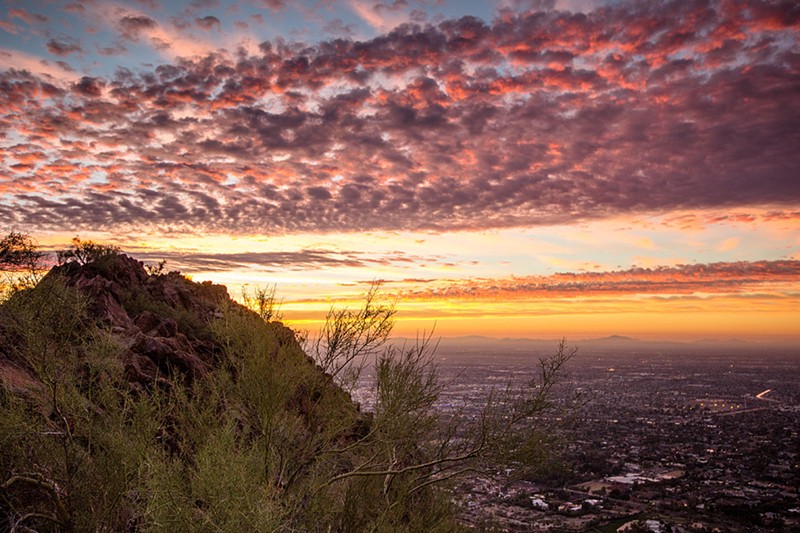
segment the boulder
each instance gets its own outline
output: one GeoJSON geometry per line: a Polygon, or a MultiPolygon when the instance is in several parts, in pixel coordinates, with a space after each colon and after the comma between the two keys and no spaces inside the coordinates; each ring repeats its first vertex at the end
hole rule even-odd
{"type": "Polygon", "coordinates": [[[129,382],[144,386],[177,372],[189,379],[194,379],[206,373],[218,354],[220,348],[199,333],[210,331],[206,328],[214,318],[220,316],[224,305],[238,305],[231,301],[225,287],[208,282],[196,283],[176,272],[162,275],[149,275],[142,263],[126,255],[121,254],[104,258],[102,264],[82,264],[71,262],[54,267],[47,276],[62,276],[68,286],[74,287],[89,298],[89,314],[110,331],[126,349],[122,360],[129,382]]]}

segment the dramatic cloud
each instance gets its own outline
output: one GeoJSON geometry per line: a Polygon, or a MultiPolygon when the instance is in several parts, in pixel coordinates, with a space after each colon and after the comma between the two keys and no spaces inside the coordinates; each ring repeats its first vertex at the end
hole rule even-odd
{"type": "Polygon", "coordinates": [[[355,251],[322,249],[307,249],[296,252],[196,253],[178,252],[134,252],[133,255],[139,259],[147,262],[166,260],[169,268],[176,268],[185,273],[255,269],[265,271],[283,271],[341,267],[356,268],[366,268],[407,263],[437,263],[441,258],[415,256],[396,251],[391,254],[378,255],[355,251]]]}
{"type": "Polygon", "coordinates": [[[285,0],[260,0],[260,2],[265,7],[273,11],[278,11],[283,10],[286,6],[285,0]]]}
{"type": "Polygon", "coordinates": [[[405,13],[409,8],[407,0],[395,0],[391,2],[384,3],[361,0],[350,0],[350,5],[357,15],[378,31],[388,31],[402,23],[410,21],[410,14],[405,13]]]}
{"type": "Polygon", "coordinates": [[[140,33],[159,27],[159,25],[155,20],[145,15],[126,15],[119,19],[118,24],[124,37],[134,40],[138,39],[140,33]]]}
{"type": "MultiPolygon", "coordinates": [[[[0,72],[0,79],[15,79],[12,83],[0,85],[0,101],[10,105],[15,101],[20,102],[23,96],[19,91],[32,90],[35,92],[24,96],[28,103],[26,108],[41,108],[41,104],[38,100],[39,97],[49,97],[54,89],[53,83],[63,84],[68,83],[77,78],[76,74],[64,70],[56,62],[52,62],[18,51],[0,48],[0,68],[6,72],[0,72]]],[[[16,131],[27,131],[25,127],[14,120],[14,108],[8,107],[0,111],[0,120],[8,120],[7,131],[11,131],[12,127],[16,131]]],[[[5,145],[0,145],[0,155],[6,149],[5,145]]],[[[3,178],[0,174],[0,185],[3,178]]]]}
{"type": "Polygon", "coordinates": [[[586,273],[562,273],[546,276],[534,276],[452,282],[441,287],[403,293],[405,299],[487,299],[500,300],[630,295],[653,295],[662,296],[696,294],[743,294],[758,291],[768,293],[788,287],[796,299],[796,289],[800,283],[800,261],[786,260],[782,261],[767,261],[682,265],[675,267],[637,268],[621,271],[586,273]]]}
{"type": "Polygon", "coordinates": [[[73,39],[51,39],[47,44],[47,48],[50,53],[60,56],[67,56],[73,53],[82,52],[82,48],[77,40],[73,39]]]}
{"type": "MultiPolygon", "coordinates": [[[[0,123],[6,133],[1,139],[0,216],[12,226],[124,231],[157,227],[186,232],[261,233],[502,228],[601,218],[619,214],[773,206],[780,213],[800,203],[800,44],[800,13],[792,2],[677,0],[669,2],[630,1],[595,9],[504,11],[491,23],[472,17],[426,25],[403,24],[371,40],[334,39],[317,43],[262,42],[256,54],[239,49],[209,51],[209,45],[168,31],[169,22],[122,10],[113,21],[122,38],[160,46],[177,59],[143,71],[119,69],[114,77],[44,78],[45,69],[8,66],[0,75],[0,123]],[[43,160],[19,161],[14,153],[47,153],[43,160]]],[[[351,5],[378,27],[391,26],[408,10],[404,2],[370,4],[354,1],[351,5]]],[[[187,18],[207,30],[221,27],[215,16],[187,18]]],[[[52,40],[52,54],[72,53],[66,41],[52,40]]],[[[267,2],[272,9],[285,9],[284,2],[267,2]]],[[[35,20],[20,10],[12,18],[35,20]]],[[[346,36],[346,26],[329,29],[346,36]]]]}
{"type": "Polygon", "coordinates": [[[221,22],[217,17],[211,16],[207,16],[195,19],[195,23],[201,28],[205,30],[211,30],[215,29],[219,30],[221,26],[221,22]]]}

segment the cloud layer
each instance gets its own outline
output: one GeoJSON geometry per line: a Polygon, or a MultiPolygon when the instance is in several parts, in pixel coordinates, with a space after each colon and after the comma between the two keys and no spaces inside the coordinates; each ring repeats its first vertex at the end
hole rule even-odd
{"type": "MultiPolygon", "coordinates": [[[[57,75],[8,67],[0,75],[0,217],[13,226],[52,229],[123,231],[156,228],[182,232],[259,233],[477,229],[544,224],[639,212],[771,205],[792,207],[800,203],[800,45],[800,10],[794,2],[681,0],[668,2],[626,2],[581,13],[546,10],[521,13],[501,12],[492,23],[470,17],[426,25],[405,24],[368,41],[337,39],[309,44],[262,42],[256,53],[241,49],[206,53],[207,47],[171,43],[164,21],[118,9],[113,26],[130,44],[145,38],[173,48],[175,61],[135,72],[121,67],[113,77],[57,75]]],[[[47,44],[54,60],[84,51],[77,39],[54,38],[47,44]]],[[[205,33],[217,33],[223,20],[199,12],[186,20],[205,33]]],[[[31,14],[20,11],[10,20],[36,21],[31,14]]]]}
{"type": "Polygon", "coordinates": [[[167,251],[153,252],[132,252],[136,258],[150,263],[165,260],[170,269],[176,268],[182,272],[191,274],[197,272],[207,273],[217,271],[224,272],[250,270],[266,272],[311,271],[318,269],[343,267],[348,268],[369,268],[415,264],[413,265],[443,263],[442,257],[410,255],[398,250],[391,253],[371,254],[350,250],[339,250],[316,248],[290,252],[252,252],[230,253],[172,252],[167,251]]]}
{"type": "Polygon", "coordinates": [[[800,282],[800,261],[792,260],[775,261],[737,262],[685,265],[653,268],[635,268],[621,271],[582,273],[562,273],[545,276],[530,276],[499,279],[479,279],[449,283],[436,288],[410,291],[403,294],[403,299],[453,299],[457,300],[486,299],[507,301],[516,299],[610,297],[639,295],[664,297],[668,298],[677,295],[713,295],[728,294],[743,295],[754,293],[762,297],[769,295],[797,300],[797,289],[800,282]]]}

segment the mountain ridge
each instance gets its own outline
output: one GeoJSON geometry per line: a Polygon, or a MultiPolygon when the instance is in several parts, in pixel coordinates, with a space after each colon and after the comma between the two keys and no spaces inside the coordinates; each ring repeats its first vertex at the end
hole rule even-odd
{"type": "Polygon", "coordinates": [[[98,530],[137,531],[149,524],[172,530],[207,528],[210,519],[220,531],[271,530],[293,522],[297,528],[315,530],[334,518],[303,507],[314,491],[350,490],[348,483],[336,487],[314,486],[317,475],[332,479],[348,466],[346,454],[330,465],[325,456],[370,434],[371,414],[362,414],[349,395],[305,353],[293,331],[279,322],[265,322],[258,314],[231,300],[225,286],[191,281],[177,272],[148,273],[142,263],[115,251],[87,261],[70,260],[52,268],[35,287],[16,292],[0,305],[0,439],[5,451],[0,457],[0,516],[33,530],[98,530]]]}

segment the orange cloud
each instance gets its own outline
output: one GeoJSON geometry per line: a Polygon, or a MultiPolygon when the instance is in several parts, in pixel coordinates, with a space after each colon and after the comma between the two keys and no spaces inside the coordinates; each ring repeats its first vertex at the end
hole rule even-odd
{"type": "Polygon", "coordinates": [[[653,296],[688,295],[701,293],[714,294],[745,294],[760,290],[781,293],[785,290],[800,290],[800,262],[791,260],[779,261],[767,261],[682,265],[671,267],[637,268],[621,271],[574,273],[562,273],[545,276],[530,276],[495,279],[478,279],[448,284],[440,287],[408,292],[401,295],[404,299],[493,299],[580,298],[598,296],[630,295],[653,296]]]}
{"type": "Polygon", "coordinates": [[[739,246],[739,238],[734,237],[723,240],[717,248],[718,251],[725,252],[735,249],[739,246]]]}

